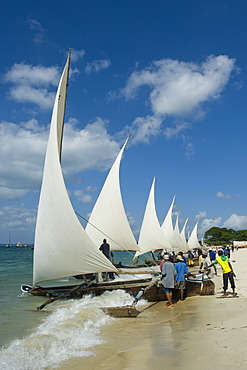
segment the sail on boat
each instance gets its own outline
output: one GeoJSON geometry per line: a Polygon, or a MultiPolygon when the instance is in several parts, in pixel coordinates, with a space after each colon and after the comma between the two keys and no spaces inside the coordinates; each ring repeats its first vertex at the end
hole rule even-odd
{"type": "Polygon", "coordinates": [[[154,186],[155,188],[155,179],[154,177],[150,191],[141,228],[140,233],[138,244],[140,250],[136,252],[134,259],[135,260],[142,254],[160,249],[165,249],[169,250],[171,247],[164,234],[161,229],[159,221],[157,215],[155,205],[154,186]]]}
{"type": "Polygon", "coordinates": [[[164,220],[161,226],[161,228],[166,238],[167,239],[171,249],[173,250],[177,250],[179,249],[177,243],[174,231],[173,223],[172,218],[172,213],[175,200],[175,196],[174,195],[172,202],[164,220]]]}
{"type": "Polygon", "coordinates": [[[192,231],[188,240],[188,245],[190,250],[198,248],[201,248],[201,246],[198,240],[197,232],[198,228],[198,221],[197,221],[192,231]]]}
{"type": "MultiPolygon", "coordinates": [[[[41,287],[40,283],[72,276],[111,271],[119,273],[120,271],[107,259],[82,226],[77,217],[71,204],[64,182],[61,165],[61,157],[63,130],[67,88],[68,82],[70,59],[70,52],[69,54],[59,84],[54,104],[46,153],[36,226],[35,235],[33,269],[33,286],[22,286],[22,291],[28,291],[35,295],[50,295],[62,293],[65,290],[69,289],[69,285],[61,286],[57,286],[41,287]]],[[[87,283],[82,284],[80,291],[75,292],[77,297],[81,296],[86,293],[92,292],[96,294],[101,294],[104,290],[121,289],[129,290],[133,295],[137,294],[142,287],[148,286],[153,275],[149,274],[147,278],[143,278],[137,277],[128,281],[119,282],[109,282],[91,284],[89,288],[87,283]]],[[[124,146],[111,173],[117,173],[124,146]]],[[[163,299],[163,294],[160,294],[160,299],[163,299]]],[[[158,298],[156,293],[154,300],[158,298]]]]}
{"type": "Polygon", "coordinates": [[[11,229],[9,229],[9,233],[8,242],[5,246],[8,248],[11,247],[11,229]]]}
{"type": "Polygon", "coordinates": [[[186,219],[180,234],[186,253],[189,249],[189,247],[187,242],[185,233],[186,229],[187,221],[188,223],[188,218],[186,219]]]}
{"type": "Polygon", "coordinates": [[[120,163],[122,158],[123,153],[129,139],[128,137],[117,157],[106,179],[103,187],[94,206],[94,207],[85,230],[95,245],[100,246],[105,235],[109,239],[111,250],[120,251],[127,250],[138,251],[138,246],[129,224],[124,207],[121,194],[119,176],[120,163]]]}
{"type": "Polygon", "coordinates": [[[188,251],[188,247],[184,236],[184,239],[183,236],[180,234],[183,233],[179,231],[178,218],[178,216],[177,216],[175,225],[174,232],[177,244],[177,245],[180,250],[181,251],[185,253],[188,251]]]}
{"type": "MultiPolygon", "coordinates": [[[[46,153],[40,197],[36,224],[34,250],[33,271],[33,286],[22,285],[22,290],[27,291],[34,295],[52,296],[60,294],[78,298],[87,293],[102,294],[105,290],[124,289],[134,296],[143,288],[149,287],[153,274],[153,270],[145,271],[148,276],[142,277],[134,275],[131,279],[111,282],[92,282],[88,284],[86,279],[79,285],[67,285],[40,286],[40,283],[77,275],[93,274],[101,272],[110,272],[122,273],[122,271],[116,268],[104,255],[82,226],[77,217],[70,201],[64,182],[61,165],[61,157],[63,130],[70,60],[70,52],[69,54],[59,84],[54,104],[46,153]]],[[[152,286],[145,297],[150,301],[165,300],[160,284],[152,286]]],[[[118,173],[120,160],[122,155],[123,149],[114,165],[114,169],[109,173],[110,180],[113,173],[118,173]]],[[[132,244],[128,241],[128,247],[132,244]]]]}
{"type": "Polygon", "coordinates": [[[76,215],[72,206],[65,186],[60,162],[61,156],[62,140],[67,86],[70,60],[70,53],[69,55],[59,85],[55,100],[51,122],[50,131],[46,154],[38,211],[35,234],[34,255],[33,286],[40,282],[64,277],[73,276],[77,274],[108,271],[117,271],[114,265],[101,253],[82,227],[76,215]]]}

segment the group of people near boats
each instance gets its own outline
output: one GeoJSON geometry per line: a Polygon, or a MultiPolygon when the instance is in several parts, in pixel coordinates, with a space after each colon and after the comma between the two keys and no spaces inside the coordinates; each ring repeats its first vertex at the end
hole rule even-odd
{"type": "Polygon", "coordinates": [[[173,255],[165,254],[163,255],[163,259],[160,265],[162,276],[162,282],[163,290],[166,295],[168,301],[166,304],[167,308],[173,307],[172,296],[174,288],[179,290],[179,298],[182,302],[184,298],[184,293],[186,281],[186,276],[191,275],[195,277],[195,275],[191,274],[188,269],[187,264],[182,252],[179,252],[176,257],[176,261],[174,265],[173,255]]]}
{"type": "MultiPolygon", "coordinates": [[[[174,257],[168,254],[164,254],[160,267],[162,275],[162,282],[163,290],[166,295],[168,301],[165,306],[169,308],[173,307],[172,297],[174,288],[178,290],[178,294],[179,300],[184,301],[184,294],[186,279],[189,276],[197,277],[189,271],[185,257],[183,256],[183,252],[179,252],[174,261],[174,257]]],[[[229,260],[230,256],[230,252],[229,248],[226,248],[217,250],[218,255],[216,258],[216,253],[213,249],[205,250],[199,250],[197,251],[199,259],[199,272],[211,279],[214,275],[217,275],[216,265],[219,264],[222,270],[223,278],[223,293],[222,297],[227,297],[228,281],[229,281],[233,292],[233,296],[236,296],[234,279],[235,275],[233,268],[229,260]]],[[[188,260],[192,259],[192,255],[188,255],[188,260]]],[[[190,262],[189,266],[191,266],[190,262]]]]}

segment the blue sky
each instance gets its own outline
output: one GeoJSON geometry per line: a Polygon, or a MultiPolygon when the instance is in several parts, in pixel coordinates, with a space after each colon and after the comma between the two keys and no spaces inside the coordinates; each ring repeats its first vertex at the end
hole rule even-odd
{"type": "Polygon", "coordinates": [[[174,213],[179,215],[180,229],[188,216],[188,233],[199,218],[199,237],[212,226],[240,229],[247,228],[246,162],[247,78],[247,3],[239,0],[195,1],[179,0],[147,1],[143,0],[39,1],[2,0],[0,6],[2,17],[0,28],[1,35],[0,84],[0,243],[7,243],[10,228],[13,242],[33,243],[34,230],[44,157],[54,95],[66,58],[68,49],[72,47],[72,58],[66,115],[62,164],[66,183],[75,211],[86,217],[90,213],[110,166],[127,136],[132,133],[121,164],[121,184],[124,203],[132,227],[137,237],[153,177],[156,176],[156,205],[158,217],[162,223],[174,195],[176,196],[174,213]]]}

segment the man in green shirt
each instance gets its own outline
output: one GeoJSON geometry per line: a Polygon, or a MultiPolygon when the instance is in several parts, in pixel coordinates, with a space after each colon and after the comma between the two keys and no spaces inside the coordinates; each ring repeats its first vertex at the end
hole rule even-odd
{"type": "Polygon", "coordinates": [[[238,295],[235,292],[235,286],[234,277],[236,277],[231,264],[228,258],[228,257],[223,255],[223,251],[220,250],[218,253],[218,256],[214,262],[205,269],[208,269],[213,266],[213,265],[218,264],[221,266],[223,275],[223,288],[224,292],[222,297],[227,297],[226,293],[228,286],[228,279],[230,282],[233,293],[233,297],[234,296],[238,295]]]}

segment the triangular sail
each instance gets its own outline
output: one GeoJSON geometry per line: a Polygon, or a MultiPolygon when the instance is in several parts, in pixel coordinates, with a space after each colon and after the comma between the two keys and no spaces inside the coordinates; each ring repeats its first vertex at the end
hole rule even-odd
{"type": "Polygon", "coordinates": [[[187,221],[188,223],[188,218],[187,218],[181,231],[180,235],[183,242],[184,248],[185,246],[185,249],[186,253],[189,249],[188,243],[187,242],[185,233],[186,229],[187,221]]]}
{"type": "Polygon", "coordinates": [[[175,198],[175,196],[174,196],[170,207],[164,220],[161,226],[161,228],[166,238],[172,249],[176,250],[178,249],[177,242],[175,236],[172,218],[172,214],[175,198]]]}
{"type": "Polygon", "coordinates": [[[102,189],[95,204],[88,223],[86,227],[86,231],[95,244],[99,247],[102,243],[103,238],[106,238],[110,245],[111,250],[130,250],[137,251],[138,247],[135,239],[129,224],[123,204],[120,187],[119,172],[122,155],[129,139],[128,138],[119,153],[110,171],[109,172],[102,189]]]}
{"type": "Polygon", "coordinates": [[[171,249],[170,245],[167,241],[161,229],[159,221],[157,217],[155,205],[154,189],[155,185],[155,178],[154,178],[149,195],[141,228],[140,233],[138,244],[140,251],[137,251],[135,255],[134,260],[140,255],[144,253],[160,249],[171,249]]]}
{"type": "Polygon", "coordinates": [[[187,244],[185,240],[185,244],[184,241],[182,238],[181,234],[179,230],[178,219],[178,215],[176,221],[175,225],[174,232],[177,243],[178,248],[183,252],[187,252],[188,248],[186,244],[187,244]]]}
{"type": "Polygon", "coordinates": [[[197,233],[198,223],[197,221],[194,227],[188,240],[188,245],[190,250],[193,249],[197,248],[201,248],[201,246],[198,240],[197,233]]]}
{"type": "Polygon", "coordinates": [[[78,220],[69,199],[67,191],[65,186],[60,163],[60,155],[63,129],[67,84],[69,71],[70,55],[69,55],[60,81],[54,104],[44,168],[43,179],[40,196],[36,226],[35,237],[33,279],[33,284],[46,280],[58,279],[58,278],[80,274],[107,271],[117,271],[108,259],[101,253],[88,236],[78,220]]]}

